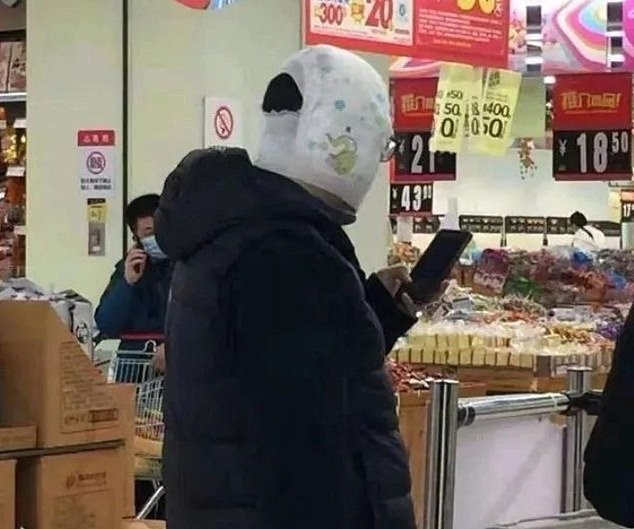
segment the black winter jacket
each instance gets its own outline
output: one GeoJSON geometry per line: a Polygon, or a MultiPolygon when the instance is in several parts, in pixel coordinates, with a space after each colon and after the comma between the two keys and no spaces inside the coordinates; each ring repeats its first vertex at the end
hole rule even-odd
{"type": "Polygon", "coordinates": [[[634,527],[634,489],[632,485],[634,478],[634,394],[634,304],[629,313],[622,331],[616,342],[611,369],[603,393],[602,408],[587,445],[585,454],[584,487],[585,496],[603,518],[626,527],[634,527]]]}
{"type": "Polygon", "coordinates": [[[244,150],[203,150],[190,153],[167,179],[156,218],[157,243],[176,262],[167,322],[165,410],[164,479],[167,492],[167,523],[171,529],[415,529],[407,456],[399,433],[393,390],[384,370],[384,354],[414,321],[399,309],[375,275],[366,280],[359,268],[351,242],[323,203],[286,178],[252,167],[244,150]]]}

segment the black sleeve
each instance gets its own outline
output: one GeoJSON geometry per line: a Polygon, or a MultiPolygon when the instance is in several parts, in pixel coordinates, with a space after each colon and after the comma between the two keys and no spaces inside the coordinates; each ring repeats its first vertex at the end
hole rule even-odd
{"type": "Polygon", "coordinates": [[[585,452],[584,491],[588,500],[603,518],[626,527],[634,527],[634,412],[632,408],[634,404],[634,304],[627,318],[623,331],[617,340],[613,357],[613,364],[604,389],[602,407],[601,411],[591,435],[585,452]]]}
{"type": "Polygon", "coordinates": [[[408,314],[405,309],[398,304],[383,285],[376,274],[372,274],[366,281],[365,286],[367,301],[373,309],[377,316],[382,326],[386,347],[386,354],[390,352],[396,341],[399,337],[404,335],[416,322],[416,318],[408,314]]]}
{"type": "Polygon", "coordinates": [[[363,293],[352,271],[317,251],[299,238],[291,247],[267,238],[266,250],[254,250],[240,258],[233,273],[231,304],[235,322],[236,352],[249,422],[249,442],[254,443],[260,466],[257,482],[268,484],[259,491],[265,527],[280,529],[344,529],[346,516],[345,466],[347,462],[345,437],[346,401],[340,331],[344,303],[364,306],[363,293]],[[358,294],[356,299],[349,299],[355,289],[347,289],[347,274],[351,275],[358,294]]]}

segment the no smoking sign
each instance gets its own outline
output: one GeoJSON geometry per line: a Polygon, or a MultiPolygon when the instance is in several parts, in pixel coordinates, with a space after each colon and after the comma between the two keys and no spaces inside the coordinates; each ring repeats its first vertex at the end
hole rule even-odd
{"type": "Polygon", "coordinates": [[[204,129],[204,147],[225,146],[244,146],[243,135],[242,108],[240,102],[234,99],[210,97],[204,98],[204,113],[203,117],[204,129]]]}

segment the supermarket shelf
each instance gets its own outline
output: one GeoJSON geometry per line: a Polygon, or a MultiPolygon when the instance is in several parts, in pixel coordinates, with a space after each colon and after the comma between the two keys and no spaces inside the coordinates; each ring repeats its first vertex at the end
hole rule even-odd
{"type": "Polygon", "coordinates": [[[17,235],[26,236],[26,231],[27,233],[26,226],[24,225],[14,225],[14,235],[17,235]]]}
{"type": "Polygon", "coordinates": [[[0,95],[0,104],[4,103],[8,103],[25,102],[27,97],[27,92],[10,92],[4,93],[3,91],[0,95]]]}

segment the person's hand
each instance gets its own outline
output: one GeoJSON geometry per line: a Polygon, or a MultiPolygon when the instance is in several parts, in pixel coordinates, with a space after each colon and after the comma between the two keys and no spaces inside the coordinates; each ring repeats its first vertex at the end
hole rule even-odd
{"type": "Polygon", "coordinates": [[[160,372],[165,372],[166,365],[165,352],[165,347],[162,343],[156,350],[153,360],[153,368],[160,372]]]}
{"type": "MultiPolygon", "coordinates": [[[[377,272],[377,276],[390,295],[395,298],[402,286],[409,284],[412,281],[406,266],[402,264],[398,264],[381,270],[377,272]]],[[[408,294],[404,293],[396,301],[401,304],[404,309],[411,315],[415,315],[419,309],[408,294]]]]}
{"type": "Polygon", "coordinates": [[[401,263],[381,270],[376,273],[377,276],[383,285],[393,298],[394,298],[402,286],[411,283],[411,279],[407,267],[401,263]]]}
{"type": "Polygon", "coordinates": [[[142,276],[144,272],[147,261],[147,254],[142,250],[138,248],[132,248],[128,253],[125,260],[124,269],[124,275],[126,282],[130,285],[137,283],[142,276]]]}

